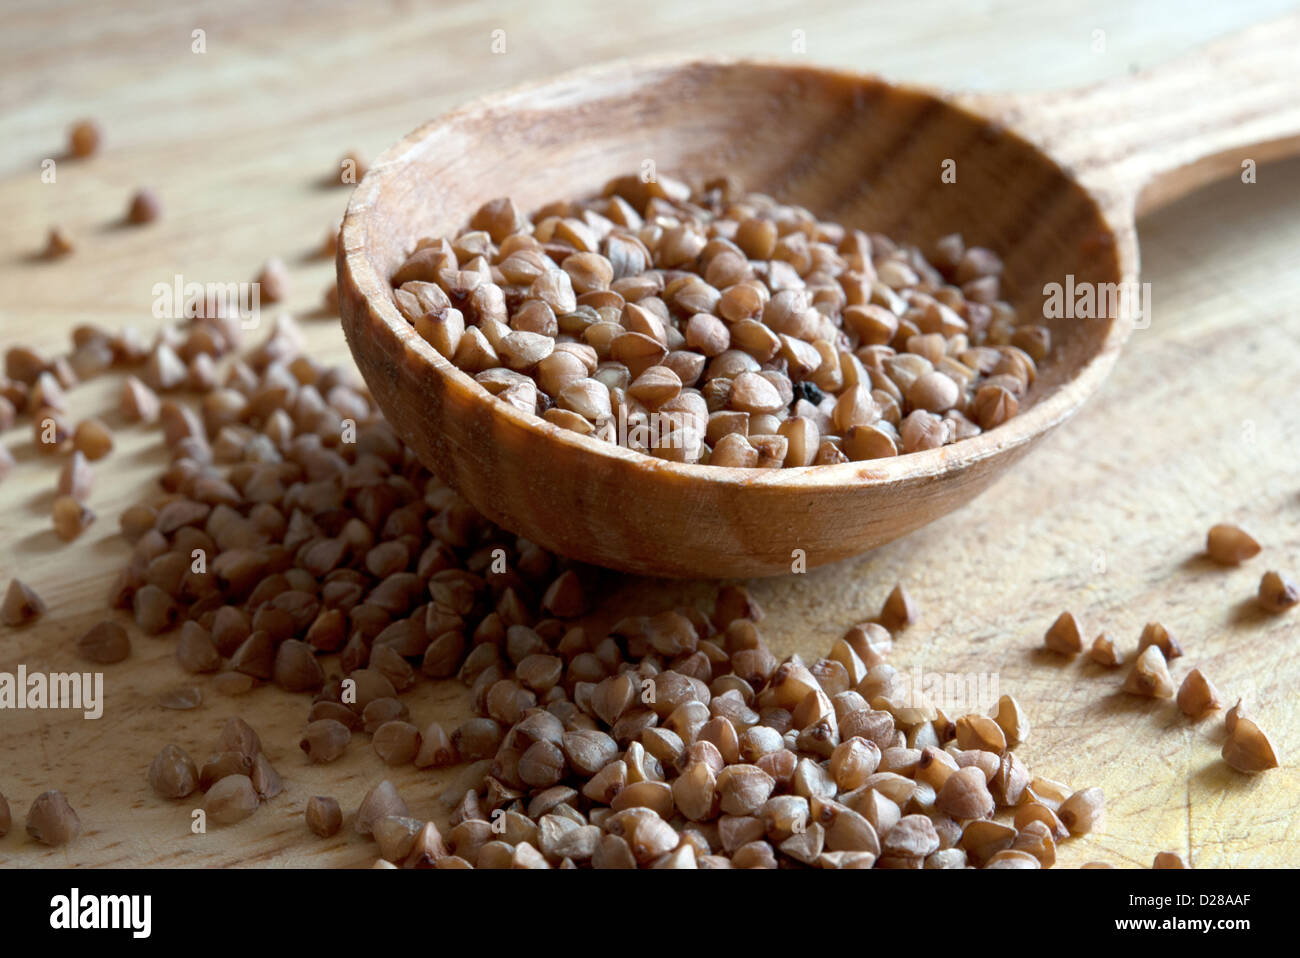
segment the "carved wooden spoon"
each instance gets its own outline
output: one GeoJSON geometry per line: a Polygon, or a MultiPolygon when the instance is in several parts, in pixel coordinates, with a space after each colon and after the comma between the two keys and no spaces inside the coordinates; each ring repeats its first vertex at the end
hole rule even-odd
{"type": "Polygon", "coordinates": [[[790,571],[797,549],[810,567],[872,549],[939,517],[979,494],[1099,387],[1133,326],[1133,314],[1108,292],[1139,289],[1134,216],[1218,176],[1241,173],[1300,147],[1300,18],[1268,23],[1157,70],[1067,93],[953,98],[831,69],[740,60],[664,60],[609,64],[487,97],[433,121],[387,150],[354,192],[343,224],[338,265],[341,316],[353,354],[376,400],[397,432],[431,468],[498,524],[563,555],[623,570],[664,576],[760,576],[790,571]],[[1054,306],[1068,315],[1047,315],[1053,352],[1042,362],[1026,408],[1002,426],[942,448],[885,459],[805,469],[747,470],[667,462],[581,435],[520,412],[488,394],[420,338],[395,307],[388,279],[422,237],[454,235],[488,198],[510,195],[524,210],[553,200],[594,194],[607,179],[636,170],[652,159],[659,171],[703,177],[728,172],[748,187],[812,209],[821,216],[928,247],[938,236],[958,232],[1004,257],[1003,292],[1024,316],[1063,312],[1046,304],[1056,283],[1063,292],[1091,289],[1111,306],[1089,319],[1057,296],[1054,306]]]}

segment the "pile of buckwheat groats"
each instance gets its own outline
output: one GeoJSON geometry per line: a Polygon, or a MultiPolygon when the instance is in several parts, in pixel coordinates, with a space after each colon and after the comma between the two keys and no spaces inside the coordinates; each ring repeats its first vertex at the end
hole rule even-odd
{"type": "MultiPolygon", "coordinates": [[[[377,784],[355,816],[355,829],[376,838],[383,862],[456,866],[596,866],[1036,867],[1053,863],[1055,841],[1093,828],[1102,809],[1099,789],[1073,790],[1030,774],[1011,749],[1028,731],[1018,704],[1004,697],[996,716],[950,716],[897,695],[889,629],[875,622],[855,626],[820,660],[776,659],[760,633],[761,612],[743,588],[723,587],[712,610],[680,608],[620,621],[606,634],[589,634],[580,621],[588,606],[583,571],[492,525],[418,464],[344,370],[323,368],[303,352],[295,324],[282,316],[261,345],[230,363],[221,385],[201,384],[196,411],[178,394],[195,383],[169,368],[229,354],[238,342],[238,321],[198,317],[148,350],[125,351],[121,334],[104,339],[106,354],[145,368],[125,381],[120,400],[125,418],[159,423],[172,453],[161,497],[125,510],[120,523],[133,552],[111,595],[146,634],[176,633],[176,662],[187,673],[212,673],[211,689],[236,696],[265,681],[311,698],[300,740],[308,761],[333,762],[363,733],[385,763],[433,768],[466,761],[482,783],[457,799],[447,830],[411,816],[391,783],[377,784]],[[459,679],[471,686],[476,715],[454,728],[412,722],[401,693],[427,680],[459,679]]],[[[163,748],[148,773],[156,793],[175,801],[203,788],[210,822],[238,822],[282,789],[252,730],[232,720],[212,757],[199,766],[174,744],[163,748]]],[[[109,664],[129,656],[130,640],[122,626],[109,620],[91,629],[77,644],[83,657],[109,664]]],[[[322,834],[341,827],[336,801],[320,795],[307,805],[308,824],[322,834]]],[[[881,620],[903,629],[916,613],[901,587],[887,601],[881,620]]],[[[189,709],[199,702],[198,689],[174,691],[164,704],[189,709]]]]}
{"type": "MultiPolygon", "coordinates": [[[[283,318],[262,345],[230,366],[224,385],[203,394],[198,415],[176,398],[152,403],[143,382],[123,390],[128,409],[155,407],[174,455],[161,499],[126,510],[121,521],[133,553],[112,594],[148,634],[177,630],[176,661],[187,673],[211,672],[216,690],[237,695],[265,681],[311,698],[300,739],[308,761],[336,761],[362,733],[387,764],[432,767],[474,762],[482,784],[459,798],[446,830],[412,816],[391,783],[376,785],[354,818],[357,831],[374,836],[385,862],[455,866],[739,867],[793,864],[829,867],[1036,867],[1053,863],[1055,841],[1093,828],[1102,809],[1099,789],[1074,790],[1031,775],[1012,751],[1029,726],[1015,701],[1005,696],[996,716],[950,716],[897,695],[890,631],[877,622],[855,626],[818,661],[777,660],[759,632],[762,613],[743,588],[725,587],[711,611],[681,608],[619,622],[606,634],[589,634],[579,622],[588,605],[582,571],[493,526],[418,464],[343,371],[323,369],[300,351],[293,325],[283,318]],[[471,685],[476,716],[453,728],[413,722],[401,695],[421,680],[454,678],[471,685]],[[207,555],[206,571],[194,572],[194,555],[207,555]],[[356,442],[340,440],[352,421],[356,442]]],[[[160,752],[148,777],[159,795],[178,800],[204,787],[211,821],[237,822],[281,789],[253,734],[232,722],[212,758],[200,766],[173,745],[160,752]]],[[[328,834],[342,825],[336,801],[320,795],[307,806],[310,827],[328,834]]],[[[916,613],[900,588],[888,600],[881,620],[903,629],[916,613]]],[[[187,336],[230,338],[229,322],[199,319],[187,336]]]]}
{"type": "Polygon", "coordinates": [[[550,203],[527,220],[507,197],[484,204],[456,237],[424,239],[392,278],[397,307],[424,339],[501,401],[563,427],[671,460],[743,467],[792,467],[872,459],[933,448],[990,430],[1016,414],[1052,344],[1046,326],[1021,322],[1001,294],[999,257],[952,234],[938,241],[929,260],[918,248],[818,219],[808,211],[716,179],[694,192],[673,179],[615,178],[595,200],[550,203]]]}

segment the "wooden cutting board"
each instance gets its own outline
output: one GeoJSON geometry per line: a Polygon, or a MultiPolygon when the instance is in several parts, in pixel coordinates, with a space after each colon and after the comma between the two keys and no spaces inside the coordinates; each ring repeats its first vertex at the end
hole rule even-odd
{"type": "MultiPolygon", "coordinates": [[[[1058,861],[1147,866],[1157,850],[1179,851],[1199,866],[1281,866],[1300,862],[1296,815],[1300,614],[1262,616],[1250,600],[1265,568],[1300,574],[1300,426],[1294,410],[1300,382],[1299,163],[1260,167],[1256,184],[1227,181],[1140,222],[1144,271],[1154,295],[1154,325],[1135,334],[1102,394],[1023,465],[968,508],[876,553],[823,570],[751,584],[769,614],[762,628],[776,652],[819,656],[846,626],[874,614],[894,583],[903,580],[921,605],[921,619],[896,642],[895,665],[932,671],[997,672],[1001,689],[1020,698],[1034,725],[1021,754],[1036,773],[1107,792],[1108,820],[1101,833],[1062,845],[1058,861]],[[1039,652],[1042,631],[1067,607],[1131,651],[1144,622],[1159,619],[1180,635],[1188,654],[1173,665],[1176,680],[1199,665],[1231,699],[1243,694],[1282,752],[1283,768],[1251,779],[1221,763],[1222,721],[1188,722],[1171,703],[1140,701],[1117,692],[1123,675],[1039,652]],[[1240,569],[1222,570],[1200,557],[1206,528],[1227,519],[1255,530],[1265,553],[1240,569]]],[[[302,7],[282,2],[199,4],[183,10],[120,2],[73,14],[47,3],[9,3],[0,49],[0,342],[60,351],[77,322],[154,327],[152,285],[164,281],[249,281],[267,256],[285,258],[296,286],[290,302],[319,356],[347,360],[337,320],[315,311],[333,266],[310,255],[346,204],[346,191],[320,185],[347,149],[376,153],[423,120],[479,92],[592,61],[653,50],[805,57],[959,89],[1029,89],[1077,84],[1156,62],[1287,8],[1287,3],[1244,3],[1189,16],[1171,2],[1133,12],[1121,1],[1053,7],[1010,1],[954,10],[937,0],[898,5],[833,4],[795,16],[766,1],[726,14],[666,0],[650,20],[594,2],[508,5],[489,16],[470,3],[302,7]],[[81,115],[96,116],[107,134],[103,153],[90,161],[61,160],[66,125],[81,115]],[[163,220],[141,229],[118,225],[132,190],[152,186],[167,208],[163,220]],[[34,259],[55,222],[75,237],[77,253],[54,264],[34,259]],[[56,183],[41,182],[42,159],[56,159],[56,183]],[[204,30],[206,53],[193,53],[194,30],[204,30]]],[[[206,688],[203,707],[187,713],[162,710],[157,694],[186,680],[171,661],[173,640],[134,636],[131,659],[105,669],[105,715],[94,722],[68,712],[0,711],[0,784],[17,822],[0,844],[0,865],[365,865],[375,847],[346,831],[324,842],[306,831],[301,812],[310,795],[333,794],[348,813],[381,776],[394,780],[417,816],[444,817],[438,794],[456,790],[460,773],[386,769],[361,735],[337,764],[310,767],[296,747],[306,700],[268,687],[234,700],[206,688]],[[224,719],[237,713],[255,724],[287,790],[241,825],[190,835],[190,801],[162,803],[146,787],[149,760],[168,741],[205,758],[224,719]],[[50,787],[64,790],[85,824],[79,841],[54,851],[28,841],[21,824],[33,797],[50,787]]],[[[35,454],[28,421],[0,436],[20,465],[0,486],[0,584],[17,574],[41,592],[51,611],[31,629],[0,629],[0,672],[80,670],[71,643],[100,617],[111,578],[127,553],[115,520],[123,507],[149,494],[166,457],[158,433],[125,426],[113,415],[118,377],[104,376],[71,393],[72,416],[102,415],[118,429],[115,453],[96,467],[95,526],[73,545],[54,538],[48,517],[58,465],[35,454]]],[[[707,602],[713,584],[621,580],[606,610],[651,611],[666,603],[707,602]]],[[[465,715],[467,695],[458,685],[424,683],[407,695],[415,722],[465,715]]]]}

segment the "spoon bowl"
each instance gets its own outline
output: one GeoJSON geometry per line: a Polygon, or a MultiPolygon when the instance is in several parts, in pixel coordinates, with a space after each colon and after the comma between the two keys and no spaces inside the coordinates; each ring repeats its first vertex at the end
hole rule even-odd
{"type": "MultiPolygon", "coordinates": [[[[736,577],[772,575],[832,562],[889,542],[951,511],[979,494],[1097,391],[1133,327],[1131,311],[1104,308],[1106,291],[1136,285],[1139,267],[1132,211],[1151,175],[1109,162],[1072,175],[1070,167],[1087,149],[1059,157],[1034,138],[1036,116],[1050,127],[1050,117],[1027,98],[955,99],[857,74],[783,63],[714,59],[618,62],[477,100],[414,131],[377,160],[353,195],[343,225],[338,261],[340,311],[349,345],[379,407],[416,455],[492,521],[553,551],[600,566],[661,576],[736,577]],[[1018,414],[996,429],[936,449],[885,459],[801,468],[762,470],[671,463],[564,429],[498,401],[421,339],[394,306],[389,278],[422,237],[452,236],[487,199],[508,195],[525,211],[556,199],[593,195],[612,177],[645,168],[647,161],[663,173],[696,180],[731,173],[746,187],[810,208],[816,215],[923,247],[952,231],[1002,256],[1004,296],[1021,314],[1051,327],[1052,348],[1018,414]],[[1102,292],[1100,315],[1056,316],[1044,308],[1047,283],[1102,292]]],[[[1214,174],[1209,168],[1184,175],[1184,185],[1214,174]]]]}

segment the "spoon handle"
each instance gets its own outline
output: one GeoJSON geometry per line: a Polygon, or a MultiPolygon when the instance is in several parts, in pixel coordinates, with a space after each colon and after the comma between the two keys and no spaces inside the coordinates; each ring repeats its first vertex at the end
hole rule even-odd
{"type": "Polygon", "coordinates": [[[1300,16],[1293,15],[1258,25],[1152,69],[1080,89],[997,97],[997,104],[985,99],[982,108],[1044,149],[1095,193],[1112,203],[1116,212],[1138,215],[1172,201],[1215,179],[1239,174],[1246,183],[1264,163],[1300,153],[1300,16]]]}

